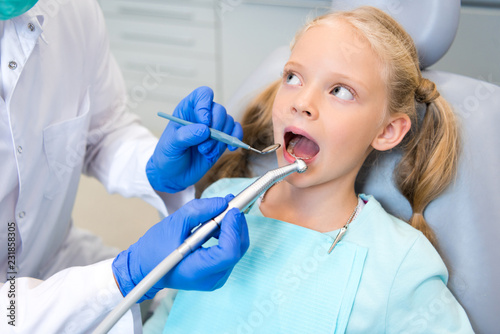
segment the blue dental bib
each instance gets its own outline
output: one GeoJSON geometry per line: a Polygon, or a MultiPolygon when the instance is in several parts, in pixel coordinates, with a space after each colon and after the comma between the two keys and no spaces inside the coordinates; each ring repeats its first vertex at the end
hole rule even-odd
{"type": "Polygon", "coordinates": [[[347,325],[361,277],[367,252],[366,248],[344,241],[340,242],[331,254],[327,253],[334,239],[325,234],[288,223],[264,217],[255,205],[247,216],[250,238],[250,248],[234,269],[225,285],[214,292],[179,291],[164,328],[164,334],[181,333],[238,333],[344,333],[347,325]]]}

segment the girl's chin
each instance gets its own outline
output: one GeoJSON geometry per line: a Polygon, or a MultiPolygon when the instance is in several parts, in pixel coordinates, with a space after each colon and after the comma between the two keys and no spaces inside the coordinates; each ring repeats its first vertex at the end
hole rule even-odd
{"type": "Polygon", "coordinates": [[[302,174],[294,173],[286,177],[285,180],[290,185],[297,190],[302,189],[307,189],[314,185],[310,182],[313,181],[305,174],[308,172],[306,172],[302,174]]]}

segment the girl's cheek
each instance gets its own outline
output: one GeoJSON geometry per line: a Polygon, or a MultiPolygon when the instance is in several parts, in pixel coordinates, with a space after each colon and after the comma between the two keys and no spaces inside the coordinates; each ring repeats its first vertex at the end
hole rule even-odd
{"type": "Polygon", "coordinates": [[[285,108],[281,106],[277,105],[279,106],[275,106],[275,107],[272,114],[273,121],[276,120],[276,122],[282,121],[284,119],[285,115],[285,108]]]}
{"type": "Polygon", "coordinates": [[[281,120],[282,118],[278,114],[277,112],[273,112],[272,118],[273,126],[276,130],[276,128],[282,121],[281,120]]]}

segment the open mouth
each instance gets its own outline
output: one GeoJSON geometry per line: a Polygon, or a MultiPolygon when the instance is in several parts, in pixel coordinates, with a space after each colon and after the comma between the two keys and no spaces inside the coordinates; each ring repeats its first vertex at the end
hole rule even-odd
{"type": "Polygon", "coordinates": [[[319,153],[320,149],[316,143],[310,139],[302,135],[291,132],[286,132],[284,138],[285,142],[286,150],[289,154],[295,158],[299,158],[305,160],[309,160],[315,157],[319,153]]]}

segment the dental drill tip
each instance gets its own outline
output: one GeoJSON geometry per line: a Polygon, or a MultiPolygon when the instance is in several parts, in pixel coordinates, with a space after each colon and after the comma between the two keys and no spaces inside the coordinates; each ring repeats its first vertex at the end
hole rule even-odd
{"type": "Polygon", "coordinates": [[[298,168],[297,172],[300,173],[304,173],[307,169],[308,168],[306,163],[302,160],[300,159],[296,159],[296,160],[295,164],[296,162],[298,166],[298,168]]]}

